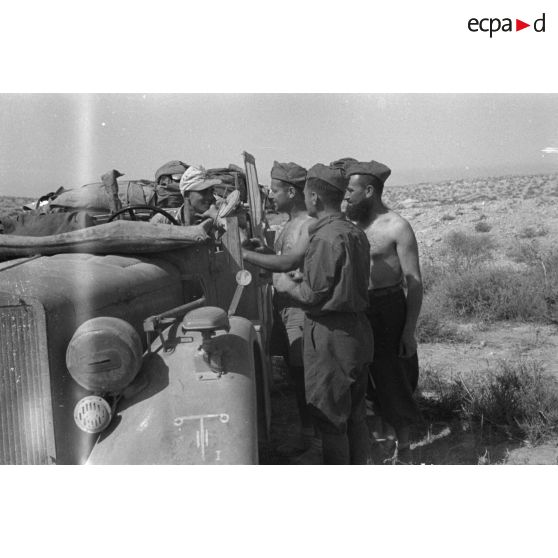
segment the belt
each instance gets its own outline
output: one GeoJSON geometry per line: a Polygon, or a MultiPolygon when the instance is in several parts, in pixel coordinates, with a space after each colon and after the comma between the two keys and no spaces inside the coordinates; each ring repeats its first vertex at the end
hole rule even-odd
{"type": "Polygon", "coordinates": [[[305,313],[307,318],[313,321],[318,321],[332,319],[340,319],[348,317],[351,318],[357,318],[360,314],[364,315],[364,310],[359,312],[343,311],[330,311],[319,314],[311,314],[307,312],[305,313]]]}
{"type": "Polygon", "coordinates": [[[368,291],[369,297],[380,297],[384,296],[398,292],[403,288],[401,283],[390,286],[374,289],[368,291]]]}

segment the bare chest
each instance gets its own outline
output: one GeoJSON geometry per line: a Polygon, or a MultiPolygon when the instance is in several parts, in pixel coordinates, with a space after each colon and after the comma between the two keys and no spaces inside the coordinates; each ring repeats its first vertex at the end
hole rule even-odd
{"type": "Polygon", "coordinates": [[[375,223],[366,229],[366,235],[370,245],[370,254],[372,258],[379,258],[388,257],[396,255],[396,245],[392,235],[380,224],[375,223]]]}
{"type": "Polygon", "coordinates": [[[304,219],[296,219],[298,220],[288,221],[280,233],[275,242],[275,252],[278,254],[289,254],[293,249],[297,243],[301,235],[304,219]]]}

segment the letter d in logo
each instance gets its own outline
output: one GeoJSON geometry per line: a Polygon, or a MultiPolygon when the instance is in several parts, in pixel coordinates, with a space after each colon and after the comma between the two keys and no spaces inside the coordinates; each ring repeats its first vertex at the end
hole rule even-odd
{"type": "Polygon", "coordinates": [[[538,19],[534,21],[533,27],[536,32],[545,32],[545,13],[543,13],[541,18],[538,19]]]}

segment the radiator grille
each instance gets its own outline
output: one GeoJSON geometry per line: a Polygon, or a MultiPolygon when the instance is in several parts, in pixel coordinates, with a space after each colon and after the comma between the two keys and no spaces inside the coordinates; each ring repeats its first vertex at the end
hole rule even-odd
{"type": "Polygon", "coordinates": [[[55,456],[50,385],[46,339],[46,327],[44,310],[41,304],[35,301],[25,301],[0,293],[0,464],[48,464],[55,461],[55,456]]]}

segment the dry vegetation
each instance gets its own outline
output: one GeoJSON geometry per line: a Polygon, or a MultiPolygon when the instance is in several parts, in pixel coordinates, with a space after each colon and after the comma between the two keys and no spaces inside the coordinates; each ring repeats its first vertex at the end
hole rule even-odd
{"type": "MultiPolygon", "coordinates": [[[[539,175],[452,181],[386,189],[386,202],[409,220],[415,229],[421,255],[425,292],[424,304],[418,327],[422,367],[421,392],[427,395],[421,399],[430,420],[458,420],[502,429],[510,439],[522,439],[531,446],[551,442],[555,448],[558,435],[558,336],[556,328],[558,319],[558,175],[539,175]]],[[[552,454],[555,463],[558,451],[552,454]]]]}

